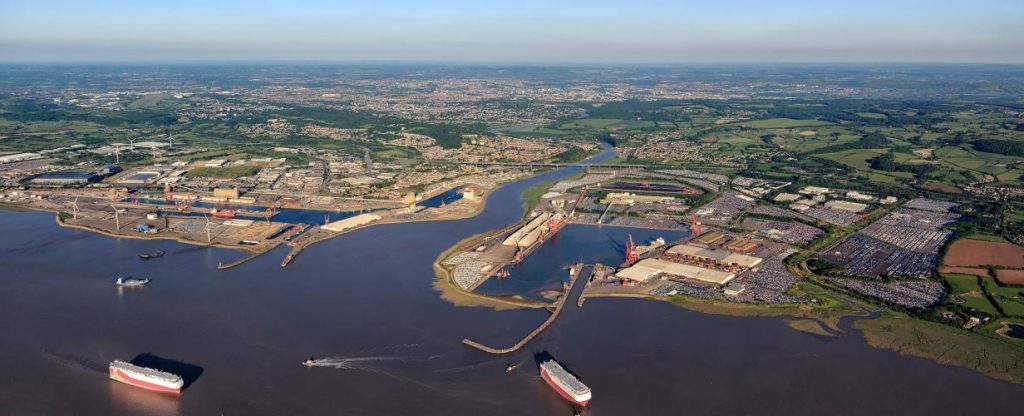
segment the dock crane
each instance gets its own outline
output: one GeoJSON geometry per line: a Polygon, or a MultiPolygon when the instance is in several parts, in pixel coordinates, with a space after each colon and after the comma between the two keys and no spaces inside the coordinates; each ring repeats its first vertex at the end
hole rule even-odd
{"type": "Polygon", "coordinates": [[[577,198],[569,215],[572,216],[575,214],[576,210],[583,199],[587,193],[588,188],[589,187],[585,186],[581,189],[579,196],[577,198]]]}
{"type": "Polygon", "coordinates": [[[637,247],[634,242],[631,234],[630,233],[628,240],[626,248],[626,258],[625,265],[631,265],[639,260],[639,254],[637,250],[637,247]]]}

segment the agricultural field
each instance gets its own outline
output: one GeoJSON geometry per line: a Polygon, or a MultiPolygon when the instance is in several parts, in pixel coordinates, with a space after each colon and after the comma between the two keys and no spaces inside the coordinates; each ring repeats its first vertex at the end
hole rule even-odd
{"type": "Polygon", "coordinates": [[[741,122],[740,125],[747,128],[760,129],[788,129],[810,127],[817,127],[830,125],[831,123],[819,120],[806,119],[775,118],[771,119],[741,122]]]}
{"type": "Polygon", "coordinates": [[[999,282],[1004,284],[1011,285],[1015,285],[1024,286],[1024,270],[1001,269],[996,271],[996,276],[999,282]]]}
{"type": "MultiPolygon", "coordinates": [[[[695,162],[721,167],[754,167],[766,174],[778,174],[778,170],[769,168],[768,160],[786,156],[790,167],[794,162],[820,161],[823,166],[813,169],[822,174],[842,167],[852,173],[843,175],[858,184],[911,185],[946,193],[960,193],[962,187],[972,183],[1015,186],[1024,185],[1024,163],[1019,156],[981,151],[974,144],[981,140],[1001,140],[1005,142],[1024,142],[1024,130],[1019,117],[1013,117],[1013,108],[967,103],[921,103],[845,100],[801,101],[750,101],[694,102],[667,100],[663,102],[619,102],[588,109],[589,117],[560,121],[526,130],[525,134],[552,135],[569,138],[587,137],[607,139],[621,146],[640,147],[677,140],[713,146],[701,149],[702,159],[695,160],[683,153],[661,157],[648,153],[650,160],[630,159],[634,163],[673,164],[675,156],[684,164],[695,162]]],[[[992,151],[1009,152],[1014,150],[998,148],[992,151]]]]}
{"type": "Polygon", "coordinates": [[[942,277],[950,288],[950,296],[946,304],[960,304],[975,309],[980,312],[995,316],[1024,317],[1024,288],[1011,286],[1002,286],[991,277],[949,273],[943,273],[942,277]]]}
{"type": "Polygon", "coordinates": [[[957,303],[961,302],[966,306],[987,314],[994,315],[999,315],[998,311],[985,295],[983,287],[979,282],[979,276],[957,274],[942,274],[944,279],[950,287],[950,297],[947,302],[957,303]]]}
{"type": "Polygon", "coordinates": [[[950,247],[946,256],[943,261],[945,266],[962,267],[983,267],[1024,268],[1024,247],[1018,246],[1011,243],[969,239],[961,239],[954,242],[950,247]]]}
{"type": "Polygon", "coordinates": [[[994,299],[999,307],[1006,316],[1017,317],[1024,317],[1024,288],[1013,286],[1004,286],[997,283],[995,279],[983,277],[981,280],[986,293],[994,299]]]}
{"type": "Polygon", "coordinates": [[[637,132],[664,129],[674,130],[680,127],[670,122],[663,122],[606,118],[582,118],[557,123],[545,126],[538,126],[526,129],[517,130],[509,134],[526,135],[555,136],[596,136],[608,133],[621,132],[637,132]]]}

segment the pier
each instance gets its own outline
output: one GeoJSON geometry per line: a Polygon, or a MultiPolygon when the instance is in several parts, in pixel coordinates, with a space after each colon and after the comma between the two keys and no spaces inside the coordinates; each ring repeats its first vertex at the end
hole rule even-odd
{"type": "Polygon", "coordinates": [[[558,299],[556,307],[550,316],[539,326],[511,347],[505,348],[493,348],[467,338],[462,340],[462,343],[473,348],[489,353],[498,355],[511,353],[520,349],[531,341],[551,325],[558,317],[567,303],[569,303],[570,294],[582,272],[584,265],[583,263],[578,263],[573,266],[574,270],[565,289],[565,293],[558,299]]]}

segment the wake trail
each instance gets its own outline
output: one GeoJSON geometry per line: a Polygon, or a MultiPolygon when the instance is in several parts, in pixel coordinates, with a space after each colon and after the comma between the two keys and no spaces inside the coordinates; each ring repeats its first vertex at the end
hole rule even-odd
{"type": "Polygon", "coordinates": [[[103,373],[107,372],[107,367],[108,363],[104,362],[99,362],[85,358],[62,354],[44,348],[40,351],[46,358],[70,369],[87,372],[99,372],[103,373]]]}

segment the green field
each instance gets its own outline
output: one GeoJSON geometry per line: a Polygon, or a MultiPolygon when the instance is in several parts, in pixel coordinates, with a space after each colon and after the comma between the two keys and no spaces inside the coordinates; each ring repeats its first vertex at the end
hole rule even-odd
{"type": "Polygon", "coordinates": [[[542,195],[548,191],[554,183],[554,181],[546,181],[533,186],[525,190],[522,195],[524,206],[527,212],[526,214],[529,215],[529,211],[533,209],[538,203],[542,195]]]}
{"type": "Polygon", "coordinates": [[[856,114],[861,117],[865,118],[874,119],[888,119],[888,116],[884,114],[880,113],[868,112],[857,112],[856,114]]]}
{"type": "Polygon", "coordinates": [[[981,280],[987,293],[993,297],[1007,316],[1016,317],[1024,317],[1024,288],[1018,287],[1002,286],[998,285],[994,278],[984,276],[981,280]]]}
{"type": "Polygon", "coordinates": [[[971,307],[981,312],[996,316],[1024,317],[1024,288],[1004,286],[1000,286],[992,277],[980,277],[971,275],[955,274],[941,274],[944,279],[950,287],[951,296],[950,303],[957,303],[956,299],[962,299],[964,305],[971,307]],[[989,298],[994,299],[998,305],[993,305],[989,298]]]}
{"type": "Polygon", "coordinates": [[[581,135],[586,136],[593,136],[613,132],[632,132],[661,129],[675,129],[676,125],[666,122],[659,122],[644,120],[634,120],[603,118],[581,118],[550,125],[531,128],[510,133],[524,135],[567,136],[581,135]]]}
{"type": "Polygon", "coordinates": [[[952,294],[962,294],[974,292],[981,292],[982,289],[978,282],[978,276],[959,274],[942,274],[943,277],[949,285],[952,294]]]}
{"type": "Polygon", "coordinates": [[[259,172],[260,168],[255,166],[236,166],[232,167],[202,167],[189,170],[185,176],[194,177],[224,178],[226,179],[243,177],[248,176],[252,176],[259,172]]]}
{"type": "Polygon", "coordinates": [[[1002,243],[1010,243],[1004,237],[997,235],[986,233],[974,233],[964,238],[969,239],[987,241],[1002,243]]]}
{"type": "Polygon", "coordinates": [[[759,120],[751,121],[747,121],[738,123],[744,127],[758,129],[784,129],[806,127],[814,127],[827,126],[833,124],[828,122],[817,120],[801,120],[785,118],[776,118],[772,119],[759,120]]]}

